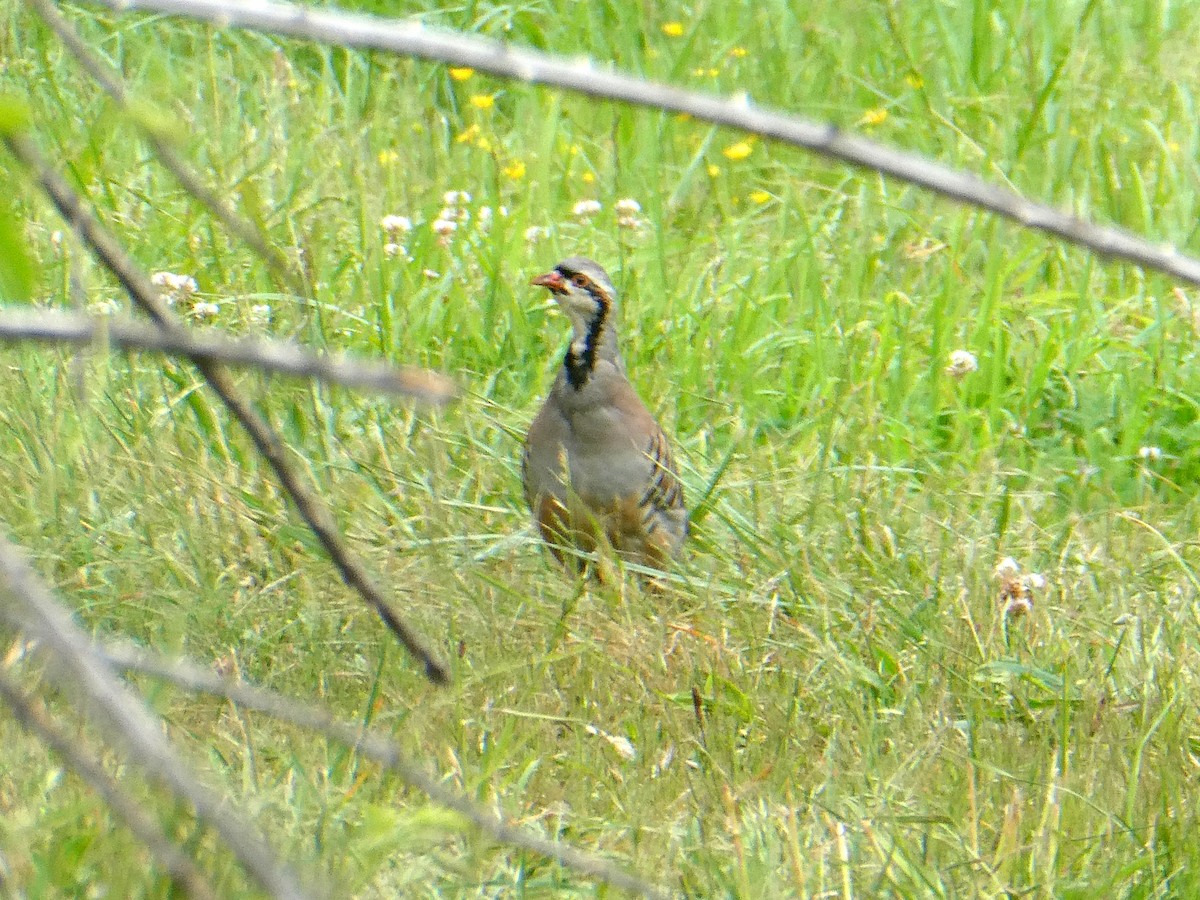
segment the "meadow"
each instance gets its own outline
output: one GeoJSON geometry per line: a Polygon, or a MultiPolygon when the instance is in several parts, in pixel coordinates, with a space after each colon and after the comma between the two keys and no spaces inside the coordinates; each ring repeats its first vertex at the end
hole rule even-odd
{"type": "MultiPolygon", "coordinates": [[[[197,659],[388,733],[448,784],[516,821],[693,897],[1186,897],[1200,895],[1200,729],[1191,692],[1200,676],[1197,483],[1200,479],[1200,292],[876,175],[682,117],[601,102],[438,65],[70,3],[60,7],[95,49],[122,72],[137,105],[121,112],[20,1],[0,0],[0,91],[29,105],[32,135],[147,271],[190,275],[198,289],[176,307],[196,322],[429,367],[454,377],[464,396],[441,411],[253,373],[238,375],[404,615],[450,664],[452,684],[434,687],[336,574],[246,439],[188,365],[151,356],[0,346],[0,520],[91,631],[197,659]],[[520,441],[560,362],[568,325],[528,279],[574,253],[596,258],[615,277],[629,375],[673,438],[694,528],[688,551],[662,591],[645,590],[634,575],[582,585],[556,566],[531,532],[519,485],[520,441]],[[299,296],[187,194],[148,152],[139,122],[149,122],[312,279],[312,296],[299,296]]],[[[600,61],[689,88],[736,93],[911,149],[1072,210],[1198,254],[1200,5],[1030,1],[867,3],[412,2],[342,4],[600,61]]],[[[245,809],[306,878],[343,896],[615,896],[582,875],[484,839],[469,825],[339,744],[230,705],[133,677],[194,765],[245,809]]],[[[172,896],[172,884],[99,798],[5,713],[0,719],[0,896],[172,896]]],[[[32,303],[128,314],[131,305],[10,157],[0,152],[7,206],[36,270],[32,303]]],[[[195,857],[223,896],[255,890],[228,850],[108,749],[103,761],[195,857]]],[[[0,666],[35,691],[43,663],[9,632],[0,666]]],[[[58,691],[40,690],[84,747],[105,747],[58,691]]]]}

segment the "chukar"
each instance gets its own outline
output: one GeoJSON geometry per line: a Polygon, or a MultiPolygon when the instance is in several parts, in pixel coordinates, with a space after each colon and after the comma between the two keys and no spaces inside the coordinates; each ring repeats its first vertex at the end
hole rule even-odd
{"type": "Polygon", "coordinates": [[[575,547],[586,553],[607,545],[632,562],[658,567],[680,550],[687,532],[687,515],[666,436],[627,378],[619,352],[616,325],[616,293],[606,272],[591,259],[572,257],[561,261],[552,271],[534,278],[531,284],[547,288],[572,325],[572,338],[559,373],[526,438],[521,467],[525,496],[540,533],[560,561],[567,562],[561,547],[575,547]]]}

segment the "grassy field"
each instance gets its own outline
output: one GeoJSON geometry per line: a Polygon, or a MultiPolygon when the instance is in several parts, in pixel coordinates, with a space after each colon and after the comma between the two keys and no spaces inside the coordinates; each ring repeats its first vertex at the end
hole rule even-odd
{"type": "MultiPolygon", "coordinates": [[[[1200,479],[1200,293],[876,176],[698,123],[417,62],[66,4],[63,11],[127,80],[141,110],[316,283],[312,299],[294,296],[184,192],[151,157],[139,133],[18,1],[0,0],[0,89],[31,105],[34,136],[148,270],[192,275],[218,326],[426,365],[454,376],[466,396],[440,413],[292,382],[239,375],[406,615],[452,664],[453,685],[431,687],[315,547],[249,443],[188,366],[147,357],[0,348],[0,518],[90,629],[203,660],[387,731],[450,784],[517,821],[696,896],[1190,897],[1200,895],[1200,729],[1192,696],[1200,671],[1197,483],[1200,479]],[[607,586],[575,584],[530,535],[518,478],[519,442],[555,371],[568,329],[528,278],[576,252],[601,260],[622,290],[624,349],[633,380],[674,438],[696,533],[667,591],[647,594],[632,575],[607,586]],[[1006,556],[1042,578],[1028,615],[1008,614],[996,566],[1006,556]],[[460,191],[452,235],[435,233],[448,191],[460,191]],[[638,202],[639,227],[618,225],[617,201],[638,202]],[[976,371],[946,371],[956,350],[974,355],[976,371]],[[409,217],[411,232],[385,234],[384,215],[409,217]]],[[[554,51],[832,121],[1196,253],[1200,6],[999,0],[995,3],[544,3],[351,3],[554,51]]],[[[604,895],[581,876],[495,844],[339,745],[228,705],[136,679],[197,767],[253,815],[283,854],[344,897],[604,895]]],[[[100,800],[9,717],[0,717],[0,896],[170,896],[171,884],[100,800]]],[[[0,160],[19,230],[37,267],[35,301],[69,307],[72,266],[90,304],[129,305],[7,155],[0,160]]],[[[105,763],[198,858],[224,896],[251,889],[231,854],[107,750],[105,763]]],[[[33,689],[42,664],[9,634],[2,665],[33,689]]],[[[103,746],[53,691],[46,702],[87,748],[103,746]]]]}

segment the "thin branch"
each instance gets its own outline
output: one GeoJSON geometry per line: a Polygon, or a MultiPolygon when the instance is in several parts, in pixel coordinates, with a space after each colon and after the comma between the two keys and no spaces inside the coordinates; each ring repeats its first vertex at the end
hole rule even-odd
{"type": "Polygon", "coordinates": [[[151,854],[167,871],[173,880],[191,896],[205,900],[216,896],[189,856],[167,837],[159,824],[139,806],[95,760],[85,755],[77,742],[65,735],[4,672],[0,670],[0,697],[9,707],[18,721],[57,754],[69,768],[92,787],[119,818],[149,850],[151,854]]]}
{"type": "MultiPolygon", "coordinates": [[[[236,235],[256,251],[287,285],[299,294],[307,297],[310,293],[306,279],[299,268],[291,264],[283,254],[265,239],[255,224],[241,215],[202,181],[200,177],[176,151],[171,143],[156,133],[144,117],[132,116],[141,126],[147,141],[165,167],[173,174],[185,190],[205,206],[236,235]]],[[[69,52],[124,112],[130,112],[129,96],[117,74],[89,48],[73,27],[59,12],[49,0],[25,0],[59,37],[69,52]]]]}
{"type": "Polygon", "coordinates": [[[374,49],[477,69],[494,75],[548,85],[594,97],[687,114],[693,118],[746,131],[891,176],[959,201],[984,208],[1029,227],[1053,234],[1105,256],[1122,259],[1200,286],[1200,261],[1166,245],[1152,243],[1123,229],[1096,225],[1048,205],[1027,200],[1016,192],[921,156],[849,134],[832,124],[815,122],[774,109],[754,106],[745,94],[725,99],[602,69],[592,63],[517,48],[493,40],[429,28],[416,21],[404,21],[262,0],[95,0],[115,10],[137,9],[200,19],[222,27],[235,26],[342,46],[374,49]]]}
{"type": "MultiPolygon", "coordinates": [[[[259,452],[265,457],[300,514],[334,562],[346,583],[358,592],[413,656],[423,664],[426,677],[437,684],[448,683],[448,671],[426,646],[422,637],[399,618],[368,571],[343,541],[330,512],[308,488],[288,460],[283,442],[268,422],[240,395],[226,371],[204,357],[192,356],[192,362],[250,436],[259,452]]],[[[116,276],[132,300],[145,311],[166,334],[187,336],[188,331],[161,301],[146,275],[134,264],[113,236],[84,208],[78,194],[48,166],[40,152],[26,136],[11,133],[3,136],[4,145],[28,168],[64,218],[102,264],[116,276]]]]}
{"type": "Polygon", "coordinates": [[[194,662],[184,659],[170,660],[127,643],[104,646],[100,652],[113,668],[139,672],[168,681],[187,690],[207,693],[227,698],[237,704],[323,734],[349,746],[393,772],[411,786],[423,792],[437,803],[458,812],[498,842],[523,849],[554,860],[566,868],[586,874],[625,890],[648,897],[666,897],[664,890],[599,858],[508,824],[476,803],[448,789],[403,756],[397,745],[385,737],[364,731],[356,725],[338,721],[326,710],[244,682],[227,680],[194,662]]]}
{"type": "Polygon", "coordinates": [[[74,622],[69,612],[55,599],[18,548],[0,534],[0,618],[39,642],[39,648],[53,664],[50,673],[58,678],[67,696],[88,701],[83,707],[85,714],[94,714],[126,748],[131,758],[155,779],[193,807],[199,819],[218,832],[252,877],[274,898],[300,898],[309,896],[286,866],[281,864],[255,827],[232,803],[205,786],[182,760],[163,733],[161,721],[116,676],[111,668],[96,652],[90,640],[74,622]]]}
{"type": "Polygon", "coordinates": [[[405,394],[426,402],[442,404],[456,396],[456,387],[449,378],[418,367],[393,367],[386,364],[346,357],[336,359],[309,352],[289,342],[273,340],[232,338],[217,330],[165,332],[159,328],[128,320],[94,317],[54,310],[34,310],[0,307],[0,341],[34,341],[78,344],[105,343],[127,350],[151,351],[194,358],[202,358],[212,363],[255,368],[274,373],[303,378],[311,378],[345,387],[391,394],[405,394]]]}

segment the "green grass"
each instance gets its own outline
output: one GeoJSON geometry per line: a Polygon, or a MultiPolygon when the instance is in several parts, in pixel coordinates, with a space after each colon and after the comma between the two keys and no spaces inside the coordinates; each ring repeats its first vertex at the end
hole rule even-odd
{"type": "MultiPolygon", "coordinates": [[[[440,66],[68,5],[65,12],[127,79],[143,111],[317,283],[312,302],[290,295],[150,158],[137,128],[76,67],[38,21],[12,0],[0,4],[0,89],[30,104],[34,135],[147,269],[190,273],[231,330],[252,330],[250,307],[271,304],[269,333],[450,372],[467,397],[442,413],[248,374],[237,378],[278,426],[359,551],[454,670],[451,688],[432,688],[316,550],[247,440],[184,364],[11,346],[0,351],[0,516],[91,630],[234,665],[247,678],[391,732],[407,751],[490,808],[697,896],[1194,896],[1200,888],[1196,800],[1200,739],[1192,698],[1200,672],[1197,563],[1200,402],[1196,292],[893,182],[759,141],[742,161],[722,153],[742,136],[690,121],[475,76],[458,83],[440,66]],[[600,259],[622,288],[625,351],[633,380],[674,437],[691,505],[706,497],[678,584],[648,595],[632,579],[582,592],[529,537],[517,470],[520,437],[546,390],[567,332],[527,280],[574,252],[600,259]],[[1006,555],[1048,579],[1029,617],[1006,619],[992,569],[1006,555]],[[444,247],[429,228],[448,190],[469,190],[471,217],[444,247]],[[381,216],[412,216],[407,260],[385,255],[381,216]],[[613,204],[625,196],[639,200],[647,226],[637,235],[616,227],[613,204]],[[943,371],[953,349],[973,351],[980,369],[957,381],[943,371]],[[594,196],[605,210],[581,223],[571,207],[594,196]],[[632,742],[631,761],[587,726],[632,742]],[[477,229],[481,206],[509,209],[477,229]]],[[[611,2],[403,6],[429,22],[614,62],[623,69],[836,122],[1197,254],[1196,7],[1068,2],[641,5],[611,2]]],[[[310,874],[358,896],[558,896],[594,891],[583,877],[487,841],[351,751],[261,717],[136,678],[196,766],[252,813],[280,850],[310,874]]],[[[171,885],[93,794],[10,719],[0,720],[0,891],[27,896],[167,896],[171,885]]],[[[0,160],[41,303],[69,306],[69,267],[77,263],[89,302],[125,298],[73,243],[50,240],[64,226],[8,156],[0,160]]],[[[104,761],[198,857],[223,895],[246,891],[247,881],[227,850],[108,751],[104,761]]],[[[47,702],[87,748],[102,745],[53,691],[47,702]]],[[[41,664],[6,645],[9,674],[35,686],[41,664]]]]}

